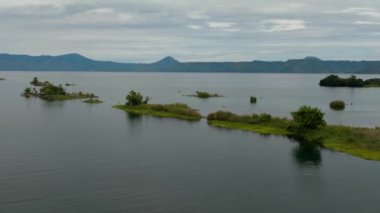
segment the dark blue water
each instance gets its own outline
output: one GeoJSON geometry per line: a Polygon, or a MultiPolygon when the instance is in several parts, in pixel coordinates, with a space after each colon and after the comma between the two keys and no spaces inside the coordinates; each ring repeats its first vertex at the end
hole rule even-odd
{"type": "Polygon", "coordinates": [[[230,212],[379,212],[380,202],[380,163],[361,159],[344,154],[302,145],[283,137],[263,136],[246,132],[209,127],[205,121],[192,123],[184,121],[132,115],[111,108],[113,104],[122,103],[129,90],[134,89],[152,97],[152,102],[159,103],[184,102],[206,114],[221,109],[242,113],[265,112],[281,116],[289,116],[289,112],[304,104],[320,107],[326,114],[326,119],[331,123],[359,126],[380,126],[379,89],[331,89],[318,87],[318,81],[324,75],[200,74],[106,73],[0,72],[7,80],[0,83],[0,212],[230,212]],[[36,99],[23,99],[20,93],[34,76],[57,83],[76,83],[70,90],[96,92],[105,103],[98,105],[88,105],[79,101],[55,102],[46,102],[36,99]],[[183,96],[201,90],[220,93],[227,97],[204,100],[183,96]],[[328,103],[335,99],[342,99],[351,104],[342,112],[333,112],[328,107],[328,103]],[[250,95],[261,97],[256,105],[249,104],[250,95]]]}

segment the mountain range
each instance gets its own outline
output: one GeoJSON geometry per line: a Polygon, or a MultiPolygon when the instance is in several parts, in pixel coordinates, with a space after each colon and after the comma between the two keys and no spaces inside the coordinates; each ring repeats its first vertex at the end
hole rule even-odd
{"type": "Polygon", "coordinates": [[[109,61],[101,61],[90,59],[79,54],[68,54],[57,56],[36,56],[22,55],[0,54],[0,70],[3,71],[111,71],[126,72],[130,71],[143,72],[218,72],[255,73],[338,73],[361,74],[380,74],[380,61],[354,61],[344,60],[340,61],[328,60],[324,60],[314,57],[308,57],[301,59],[293,59],[285,61],[261,61],[257,60],[244,62],[181,62],[170,56],[164,58],[154,63],[120,63],[109,61]]]}

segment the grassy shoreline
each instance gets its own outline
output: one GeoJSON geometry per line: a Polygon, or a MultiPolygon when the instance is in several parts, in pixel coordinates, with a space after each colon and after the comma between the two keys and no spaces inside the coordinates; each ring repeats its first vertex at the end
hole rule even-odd
{"type": "Polygon", "coordinates": [[[196,110],[191,108],[184,104],[169,104],[165,105],[157,104],[145,104],[141,105],[135,106],[120,105],[116,105],[112,107],[118,109],[131,113],[132,113],[144,115],[149,115],[157,117],[161,117],[172,118],[191,121],[199,121],[202,117],[196,110]]]}
{"type": "MultiPolygon", "coordinates": [[[[380,129],[376,128],[363,128],[333,125],[322,126],[317,129],[299,131],[286,125],[286,122],[278,126],[279,122],[267,121],[259,123],[250,123],[239,120],[234,121],[220,120],[213,120],[208,120],[208,125],[220,128],[235,129],[246,131],[255,132],[260,134],[271,135],[287,136],[301,141],[308,142],[319,145],[323,147],[331,150],[349,154],[363,159],[380,161],[380,129]]],[[[288,121],[292,123],[292,120],[288,121]]]]}
{"type": "Polygon", "coordinates": [[[247,131],[254,132],[267,135],[269,134],[278,135],[282,135],[286,136],[292,134],[288,131],[277,127],[273,127],[268,125],[259,125],[243,123],[239,122],[221,121],[214,120],[212,121],[208,121],[209,125],[221,128],[232,129],[237,129],[247,131]]]}

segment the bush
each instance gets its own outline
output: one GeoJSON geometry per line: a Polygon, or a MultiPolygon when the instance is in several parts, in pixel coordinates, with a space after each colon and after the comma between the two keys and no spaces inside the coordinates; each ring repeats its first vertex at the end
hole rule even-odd
{"type": "Polygon", "coordinates": [[[330,104],[330,108],[334,110],[344,110],[345,108],[345,102],[341,100],[334,100],[336,101],[332,101],[330,104]]]}
{"type": "Polygon", "coordinates": [[[216,111],[218,112],[211,113],[207,116],[207,120],[211,121],[211,120],[228,121],[239,121],[239,116],[233,113],[226,111],[216,111]]]}
{"type": "Polygon", "coordinates": [[[310,129],[315,129],[322,125],[326,125],[326,123],[324,119],[324,114],[319,108],[307,106],[302,106],[296,111],[291,113],[292,116],[294,120],[301,128],[310,129]]]}
{"type": "Polygon", "coordinates": [[[143,104],[143,95],[142,97],[141,93],[133,91],[132,89],[126,97],[127,101],[126,105],[131,106],[137,106],[143,104]]]}
{"type": "Polygon", "coordinates": [[[251,96],[250,99],[250,103],[256,103],[257,102],[257,98],[253,96],[251,96]]]}

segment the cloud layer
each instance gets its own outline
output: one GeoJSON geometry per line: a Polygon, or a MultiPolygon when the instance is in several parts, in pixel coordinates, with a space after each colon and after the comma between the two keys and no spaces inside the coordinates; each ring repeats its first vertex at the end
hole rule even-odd
{"type": "Polygon", "coordinates": [[[189,1],[167,0],[111,0],[107,1],[95,0],[14,0],[10,1],[0,0],[0,52],[35,54],[58,54],[76,52],[98,59],[122,61],[151,62],[169,54],[183,61],[234,61],[259,59],[266,60],[282,60],[312,55],[327,59],[380,60],[380,2],[369,0],[358,1],[349,5],[344,0],[326,1],[301,0],[291,3],[280,0],[195,0],[189,1]]]}

